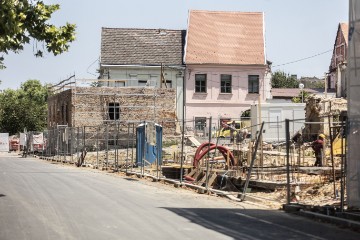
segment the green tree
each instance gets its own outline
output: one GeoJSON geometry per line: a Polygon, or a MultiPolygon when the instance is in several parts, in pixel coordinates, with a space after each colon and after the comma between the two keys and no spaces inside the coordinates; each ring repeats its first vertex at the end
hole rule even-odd
{"type": "Polygon", "coordinates": [[[47,99],[48,95],[47,86],[42,84],[37,80],[29,80],[21,85],[20,89],[16,90],[8,89],[3,91],[0,95],[0,122],[1,130],[14,134],[20,132],[25,128],[30,131],[41,131],[45,129],[47,124],[47,99]]]}
{"type": "MultiPolygon", "coordinates": [[[[48,52],[52,52],[55,56],[69,50],[69,43],[75,40],[75,30],[76,26],[73,24],[67,23],[63,26],[58,27],[48,22],[51,18],[51,15],[60,8],[58,4],[46,5],[40,0],[36,1],[28,0],[0,0],[0,52],[7,54],[10,51],[17,53],[23,50],[24,45],[30,42],[31,39],[40,43],[39,46],[44,46],[48,52]]],[[[36,49],[35,56],[39,57],[43,56],[43,49],[36,49]]],[[[4,68],[3,61],[4,59],[2,55],[0,58],[0,68],[4,68]]]]}
{"type": "Polygon", "coordinates": [[[282,71],[277,71],[273,73],[271,81],[272,87],[273,88],[298,88],[299,81],[298,83],[297,79],[282,71]]]}
{"type": "Polygon", "coordinates": [[[291,101],[295,103],[300,103],[304,102],[305,103],[308,97],[312,96],[311,95],[310,93],[303,90],[302,91],[298,96],[293,98],[292,99],[291,101]]]}

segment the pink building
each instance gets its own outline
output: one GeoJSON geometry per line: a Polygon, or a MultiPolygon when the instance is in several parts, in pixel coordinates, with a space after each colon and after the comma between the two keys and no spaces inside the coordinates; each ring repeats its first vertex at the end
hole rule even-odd
{"type": "Polygon", "coordinates": [[[250,105],[270,97],[270,80],[271,74],[266,60],[265,43],[264,14],[256,12],[226,12],[193,10],[189,13],[187,37],[184,56],[186,67],[185,80],[186,116],[187,126],[191,126],[192,122],[201,123],[211,116],[215,125],[219,119],[239,119],[244,111],[250,109],[250,105]]]}

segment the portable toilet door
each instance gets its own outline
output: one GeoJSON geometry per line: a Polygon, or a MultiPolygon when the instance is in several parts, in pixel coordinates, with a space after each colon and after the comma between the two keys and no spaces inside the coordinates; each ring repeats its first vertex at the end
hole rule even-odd
{"type": "Polygon", "coordinates": [[[162,161],[162,126],[156,123],[151,126],[154,126],[150,128],[151,124],[143,123],[137,127],[136,132],[136,162],[138,166],[149,165],[154,163],[158,160],[159,166],[162,161]]]}
{"type": "Polygon", "coordinates": [[[136,129],[136,162],[137,166],[141,166],[143,161],[145,144],[145,124],[140,124],[136,129]]]}

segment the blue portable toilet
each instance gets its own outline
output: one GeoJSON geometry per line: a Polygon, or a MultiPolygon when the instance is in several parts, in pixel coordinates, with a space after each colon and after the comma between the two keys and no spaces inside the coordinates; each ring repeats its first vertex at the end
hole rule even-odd
{"type": "Polygon", "coordinates": [[[154,123],[154,129],[148,129],[148,123],[141,123],[136,129],[136,161],[138,166],[151,164],[156,163],[157,158],[160,166],[162,163],[162,126],[158,124],[154,123]],[[152,133],[155,139],[148,139],[149,131],[155,131],[152,133]]]}

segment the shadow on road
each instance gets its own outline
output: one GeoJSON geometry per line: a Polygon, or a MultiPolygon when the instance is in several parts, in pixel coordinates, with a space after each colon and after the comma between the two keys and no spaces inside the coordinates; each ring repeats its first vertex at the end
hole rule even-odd
{"type": "Polygon", "coordinates": [[[1,194],[0,193],[0,197],[5,197],[7,195],[1,194]]]}
{"type": "Polygon", "coordinates": [[[164,208],[180,216],[185,218],[194,223],[228,236],[234,239],[310,239],[360,239],[360,233],[345,229],[341,229],[333,225],[320,223],[304,218],[292,214],[288,214],[280,211],[270,210],[238,209],[223,209],[201,208],[164,208]]]}
{"type": "Polygon", "coordinates": [[[128,178],[123,178],[124,180],[133,181],[140,181],[138,179],[128,178]]]}

